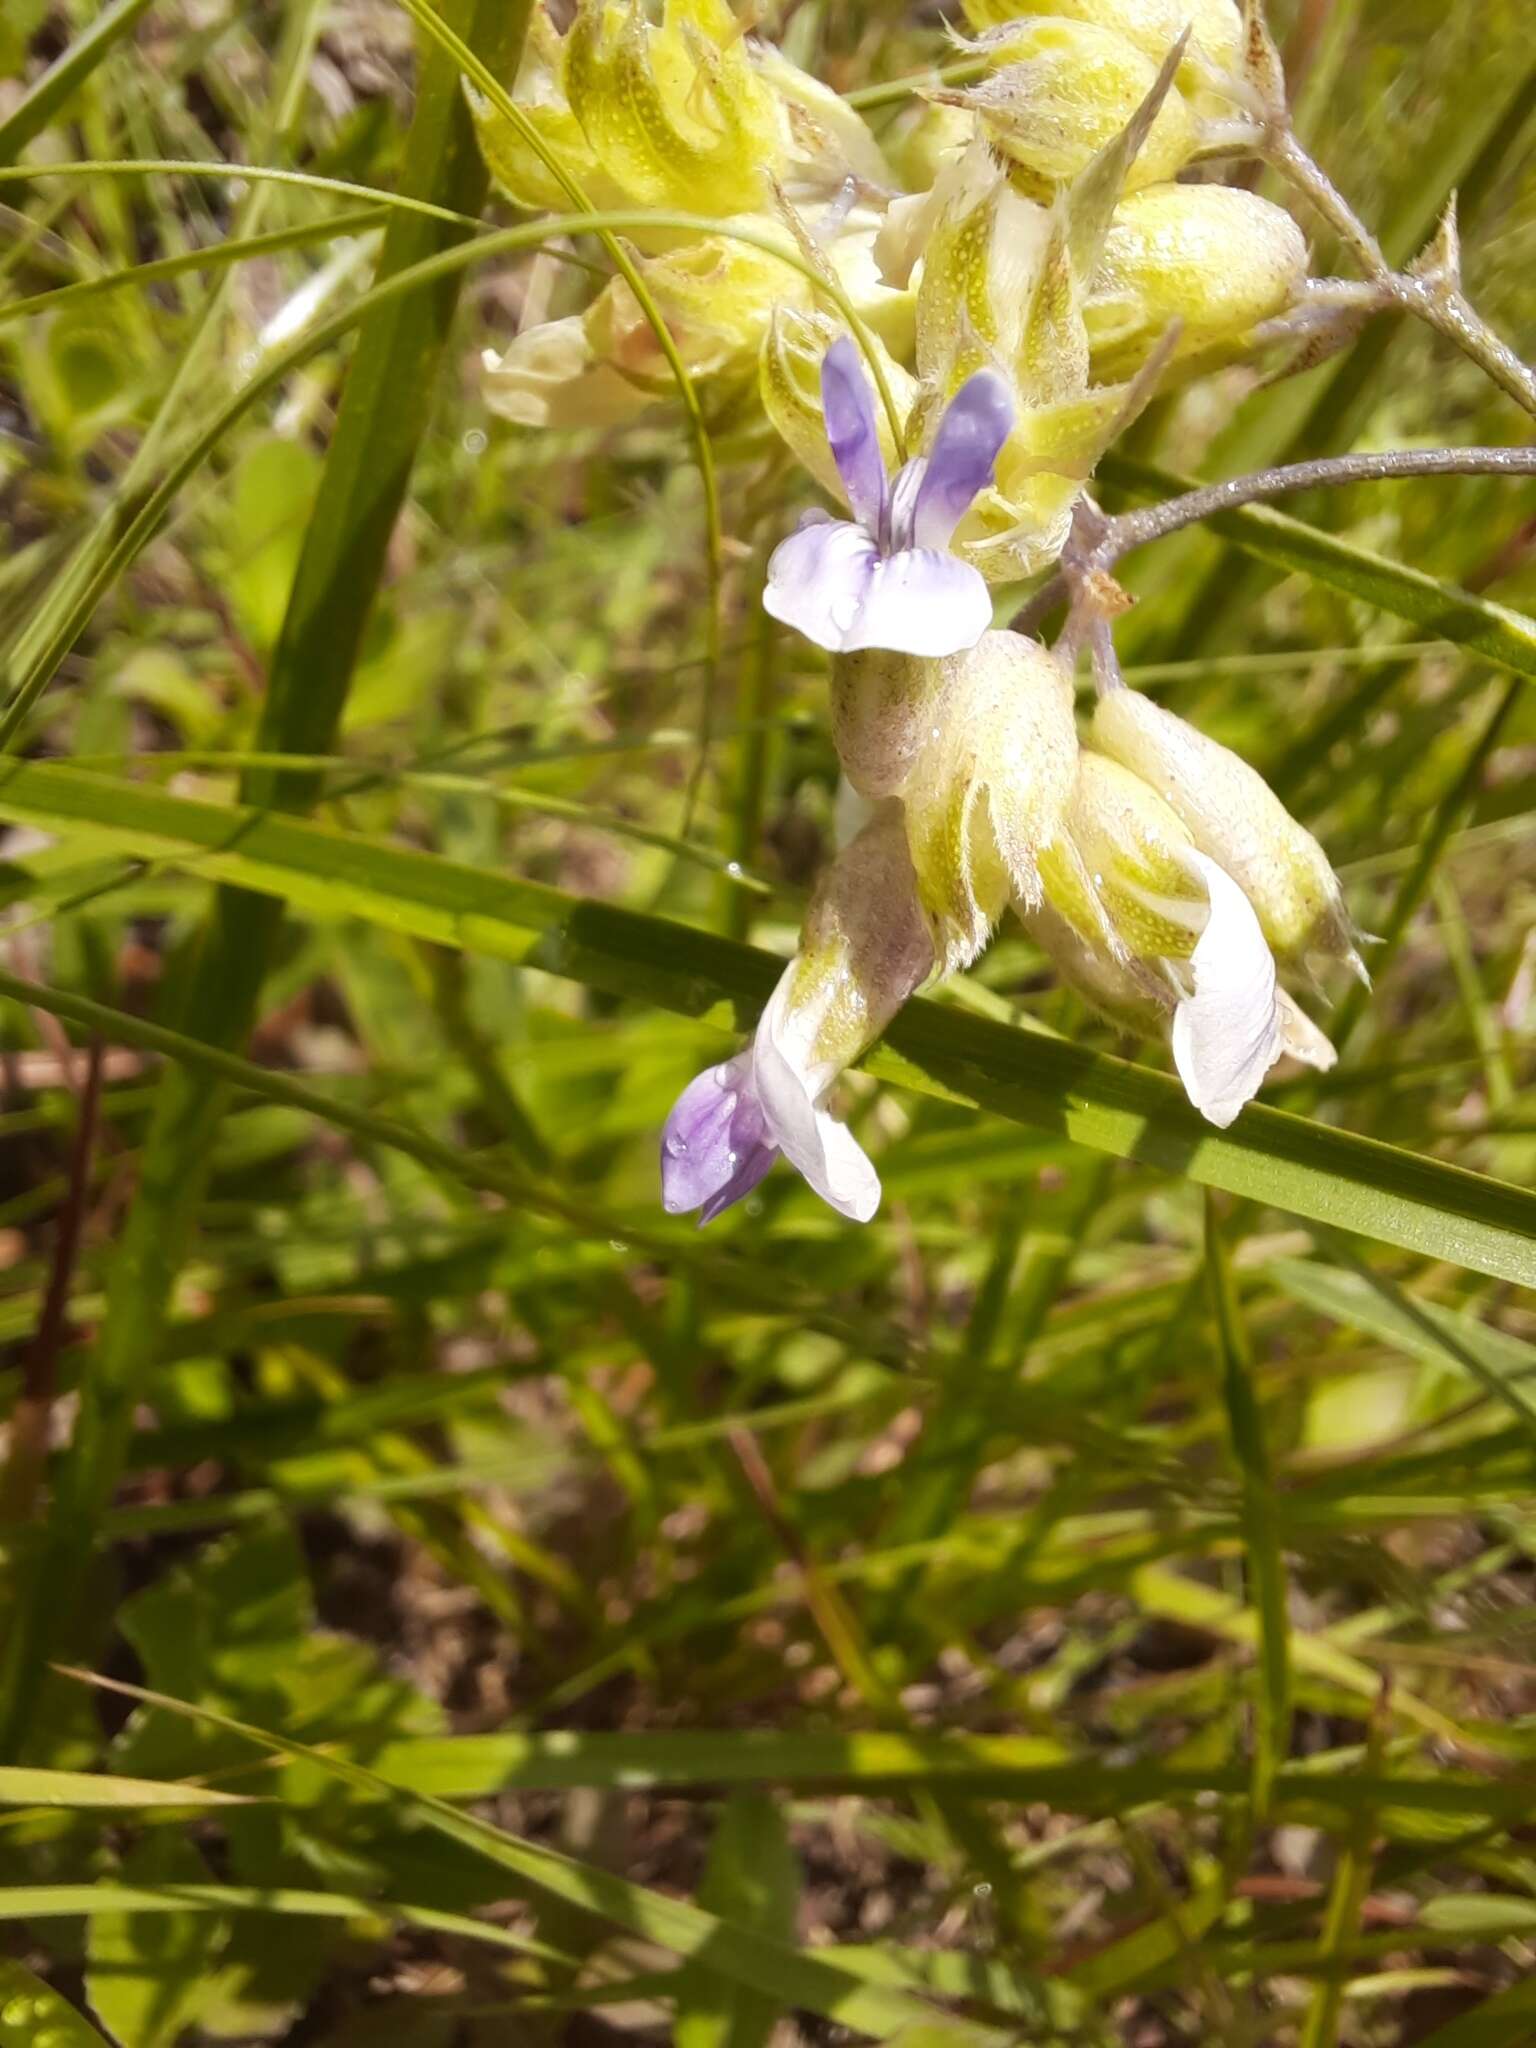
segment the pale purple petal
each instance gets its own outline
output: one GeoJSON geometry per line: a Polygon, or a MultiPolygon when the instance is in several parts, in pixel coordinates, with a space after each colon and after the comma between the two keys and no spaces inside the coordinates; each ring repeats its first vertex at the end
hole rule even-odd
{"type": "Polygon", "coordinates": [[[731,1179],[700,1208],[699,1223],[702,1228],[752,1191],[766,1175],[779,1155],[778,1147],[761,1140],[740,1154],[740,1163],[731,1179]]]}
{"type": "Polygon", "coordinates": [[[828,441],[854,515],[873,537],[881,533],[887,504],[887,475],[879,440],[873,395],[855,344],[845,336],[833,344],[824,357],[821,370],[822,399],[828,441]]]}
{"type": "Polygon", "coordinates": [[[685,1088],[666,1121],[661,1150],[663,1206],[673,1215],[701,1208],[701,1222],[707,1222],[758,1183],[778,1154],[768,1137],[763,1111],[757,1096],[750,1053],[743,1052],[730,1061],[708,1069],[685,1088]]]}
{"type": "Polygon", "coordinates": [[[857,619],[879,559],[875,542],[857,524],[822,519],[805,525],[778,545],[770,559],[763,604],[771,616],[797,629],[816,644],[834,653],[846,647],[849,628],[857,619]]]}
{"type": "Polygon", "coordinates": [[[944,548],[977,495],[992,482],[997,455],[1011,432],[1014,420],[1014,404],[1006,382],[994,372],[982,369],[970,377],[955,395],[944,413],[928,457],[928,467],[914,501],[910,542],[918,548],[944,548]]]}
{"type": "Polygon", "coordinates": [[[861,600],[838,645],[842,652],[876,647],[928,658],[942,657],[972,648],[992,625],[993,607],[987,584],[976,569],[947,551],[908,549],[874,565],[861,600]]]}

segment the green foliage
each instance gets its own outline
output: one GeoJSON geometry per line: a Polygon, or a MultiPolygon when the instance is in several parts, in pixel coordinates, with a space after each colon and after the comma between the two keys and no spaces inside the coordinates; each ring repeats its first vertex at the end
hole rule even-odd
{"type": "MultiPolygon", "coordinates": [[[[1535,571],[1528,485],[1467,477],[1229,513],[1128,563],[1127,676],[1254,762],[1329,850],[1363,929],[1376,986],[1341,1000],[1333,1072],[1284,1075],[1224,1133],[1191,1114],[1160,1054],[1090,1019],[1018,931],[895,1024],[842,1097],[886,1187],[875,1223],[846,1227],[782,1171],[703,1237],[659,1213],[656,1139],[677,1090],[753,1021],[832,844],[836,776],[824,664],[758,617],[761,563],[803,500],[747,409],[696,412],[528,433],[487,413],[481,355],[586,302],[645,217],[518,219],[485,192],[458,70],[420,6],[366,5],[335,34],[307,0],[197,14],[23,2],[0,9],[0,668],[3,672],[0,1248],[4,1761],[0,1765],[0,2048],[551,2046],[601,2026],[682,2048],[777,2048],[858,2037],[924,2048],[1213,2041],[1292,2048],[1512,2048],[1534,2028],[1536,1716],[1529,1592],[1536,1561],[1535,571]]],[[[1310,147],[1405,261],[1460,184],[1468,290],[1526,354],[1536,323],[1529,27],[1514,0],[1275,8],[1310,147]]],[[[1111,501],[1321,450],[1519,438],[1511,407],[1434,336],[1383,320],[1335,360],[1270,386],[1226,368],[1144,415],[1102,473],[1111,501]]],[[[926,16],[800,7],[785,48],[861,98],[893,162],[920,148],[908,78],[947,55],[926,16]]],[[[516,9],[441,8],[495,79],[511,76],[516,9]]]]}

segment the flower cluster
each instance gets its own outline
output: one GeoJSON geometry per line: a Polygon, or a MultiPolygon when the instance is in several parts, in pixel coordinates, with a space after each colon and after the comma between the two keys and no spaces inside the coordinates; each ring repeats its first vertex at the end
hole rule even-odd
{"type": "MultiPolygon", "coordinates": [[[[740,28],[725,1],[580,0],[563,36],[540,8],[513,91],[518,121],[471,95],[483,149],[504,192],[524,207],[564,207],[571,195],[652,216],[633,236],[635,265],[712,420],[747,437],[775,432],[848,516],[812,511],[771,556],[764,606],[831,655],[832,736],[867,821],[822,877],[801,940],[747,1048],[690,1083],[669,1117],[661,1148],[665,1206],[709,1220],[754,1188],[781,1152],[834,1208],[862,1221],[880,1199],[874,1166],[827,1105],[834,1085],[923,981],[968,965],[1012,906],[1071,986],[1125,1028],[1166,1035],[1190,1102],[1214,1124],[1229,1123],[1283,1053],[1326,1067],[1333,1049],[1280,985],[1279,969],[1331,958],[1358,964],[1337,883],[1322,852],[1245,763],[1136,693],[1110,686],[1079,733],[1069,632],[1057,650],[993,627],[992,586],[1019,581],[1060,557],[1098,457],[1158,387],[1242,353],[1305,298],[1308,251],[1289,214],[1241,187],[1178,179],[1253,128],[1242,18],[1231,0],[966,0],[975,82],[932,94],[877,139],[841,98],[740,28]]],[[[672,395],[668,363],[630,285],[613,279],[583,311],[528,326],[485,371],[488,403],[526,425],[611,424],[672,395]]]]}
{"type": "MultiPolygon", "coordinates": [[[[991,486],[973,505],[957,547],[993,583],[1031,572],[1061,547],[1073,499],[1140,393],[1134,376],[1172,324],[1179,366],[1194,368],[1240,351],[1251,331],[1292,307],[1306,279],[1306,248],[1288,214],[1238,187],[1173,182],[1189,162],[1224,145],[1245,111],[1235,0],[969,0],[984,79],[961,92],[935,91],[880,143],[854,108],[736,21],[727,0],[661,0],[654,22],[644,0],[581,0],[563,36],[538,4],[512,94],[518,121],[470,91],[483,153],[502,191],[524,208],[566,210],[572,186],[597,207],[650,209],[656,220],[631,231],[638,271],[712,420],[752,433],[768,421],[827,483],[814,372],[851,306],[896,402],[896,431],[924,446],[937,414],[976,368],[988,367],[1008,385],[1015,416],[991,486]]],[[[627,282],[614,278],[583,310],[529,324],[484,370],[488,404],[523,425],[607,426],[674,395],[668,363],[627,282]]]]}
{"type": "Polygon", "coordinates": [[[829,446],[854,519],[812,518],[774,552],[763,603],[832,653],[832,731],[848,784],[870,807],[869,822],[827,872],[813,902],[799,953],[784,972],[748,1049],[693,1081],[673,1110],[662,1141],[665,1206],[709,1220],[754,1187],[780,1152],[841,1213],[865,1221],[879,1201],[879,1182],[867,1157],[824,1107],[831,1087],[925,979],[969,964],[1011,904],[1066,979],[1097,1011],[1138,1034],[1166,1033],[1188,1100],[1213,1125],[1228,1126],[1284,1054],[1326,1070],[1334,1048],[1279,983],[1278,967],[1341,961],[1364,974],[1338,882],[1321,848],[1241,758],[1122,683],[1104,690],[1085,736],[1078,733],[1071,668],[1065,657],[1018,633],[991,631],[983,579],[944,545],[990,476],[1012,419],[1011,399],[992,371],[975,371],[942,414],[929,454],[888,475],[874,402],[850,343],[836,342],[821,367],[829,446]]]}

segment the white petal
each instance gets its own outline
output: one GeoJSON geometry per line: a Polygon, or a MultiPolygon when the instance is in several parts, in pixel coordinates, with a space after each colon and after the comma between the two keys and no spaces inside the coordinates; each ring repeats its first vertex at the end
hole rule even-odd
{"type": "Polygon", "coordinates": [[[1331,1070],[1337,1063],[1337,1050],[1322,1031],[1285,991],[1281,990],[1278,995],[1278,1008],[1283,1052],[1300,1062],[1324,1072],[1331,1070]]]}
{"type": "Polygon", "coordinates": [[[881,1189],[875,1169],[847,1128],[815,1104],[805,1069],[804,1022],[789,1012],[786,999],[793,967],[782,978],[761,1018],[753,1047],[754,1078],[771,1137],[788,1160],[821,1198],[852,1220],[868,1221],[878,1208],[881,1189]]]}
{"type": "Polygon", "coordinates": [[[774,549],[762,601],[766,612],[833,653],[848,647],[848,631],[859,617],[878,563],[878,548],[863,528],[850,522],[830,520],[820,516],[808,522],[774,549]]]}
{"type": "Polygon", "coordinates": [[[950,552],[932,549],[906,549],[875,563],[857,613],[843,634],[841,650],[884,649],[920,657],[939,658],[973,648],[992,624],[993,607],[989,589],[978,571],[950,552]]]}
{"type": "Polygon", "coordinates": [[[1189,961],[1195,988],[1177,1005],[1171,1034],[1174,1062],[1191,1103],[1208,1121],[1225,1129],[1257,1091],[1283,1047],[1274,962],[1251,904],[1236,883],[1209,857],[1195,852],[1191,857],[1206,881],[1210,899],[1210,917],[1189,961]]]}

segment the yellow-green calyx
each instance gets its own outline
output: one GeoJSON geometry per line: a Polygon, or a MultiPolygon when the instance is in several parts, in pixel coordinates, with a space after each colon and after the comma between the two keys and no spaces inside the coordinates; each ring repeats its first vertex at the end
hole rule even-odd
{"type": "Polygon", "coordinates": [[[1269,944],[1283,960],[1300,960],[1311,954],[1343,960],[1363,974],[1337,877],[1317,840],[1288,813],[1258,773],[1235,754],[1136,691],[1117,690],[1101,699],[1092,722],[1092,744],[1155,789],[1195,844],[1232,875],[1252,903],[1269,944]]]}

